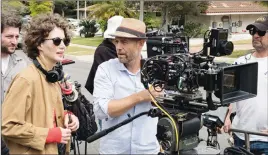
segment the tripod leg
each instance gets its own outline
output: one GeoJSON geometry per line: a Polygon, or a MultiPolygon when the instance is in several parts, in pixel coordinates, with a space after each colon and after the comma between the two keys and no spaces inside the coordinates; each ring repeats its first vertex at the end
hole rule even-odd
{"type": "Polygon", "coordinates": [[[85,140],[85,155],[87,155],[87,142],[85,140]]]}
{"type": "Polygon", "coordinates": [[[76,141],[78,151],[78,155],[80,155],[80,153],[79,144],[77,140],[76,141]]]}
{"type": "Polygon", "coordinates": [[[74,155],[76,155],[76,151],[75,140],[74,136],[72,136],[72,142],[74,145],[74,155]]]}

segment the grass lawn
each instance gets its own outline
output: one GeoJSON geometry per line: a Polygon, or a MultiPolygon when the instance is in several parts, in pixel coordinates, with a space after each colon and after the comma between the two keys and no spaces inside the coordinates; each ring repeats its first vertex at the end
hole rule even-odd
{"type": "MultiPolygon", "coordinates": [[[[103,37],[99,36],[95,36],[97,37],[89,38],[85,38],[81,37],[83,38],[80,37],[72,38],[71,43],[76,44],[89,46],[93,46],[96,47],[103,41],[103,37]]],[[[243,40],[233,41],[233,44],[236,45],[250,44],[252,43],[252,39],[246,39],[248,40],[243,40]]],[[[202,46],[204,45],[193,45],[190,47],[197,47],[202,46]]]]}
{"type": "Polygon", "coordinates": [[[90,55],[94,54],[95,50],[94,49],[80,48],[82,47],[69,46],[66,51],[66,54],[71,55],[81,56],[82,55],[90,55]]]}
{"type": "MultiPolygon", "coordinates": [[[[73,38],[71,42],[74,44],[78,44],[82,45],[93,46],[97,47],[102,41],[103,39],[103,37],[97,36],[98,37],[90,38],[80,38],[82,37],[73,38]]],[[[67,49],[66,54],[79,56],[84,55],[90,55],[94,54],[95,50],[91,49],[84,48],[72,46],[69,46],[67,49]]],[[[236,50],[230,55],[225,57],[233,58],[237,58],[244,55],[248,54],[251,51],[249,50],[236,50]]],[[[242,40],[232,42],[236,45],[249,44],[251,44],[251,39],[247,40],[242,40]]]]}
{"type": "MultiPolygon", "coordinates": [[[[80,48],[82,47],[69,46],[66,51],[66,54],[71,55],[81,56],[82,55],[93,55],[95,51],[94,49],[80,48]]],[[[237,58],[244,55],[248,54],[251,51],[249,50],[235,50],[237,51],[232,51],[234,52],[230,55],[225,57],[233,58],[237,58]]]]}
{"type": "Polygon", "coordinates": [[[234,52],[230,55],[225,57],[233,58],[237,58],[241,56],[243,56],[251,52],[250,50],[237,50],[233,51],[234,52]]]}
{"type": "Polygon", "coordinates": [[[79,37],[75,38],[72,38],[71,43],[76,44],[89,46],[93,46],[97,47],[103,40],[103,37],[97,36],[98,37],[88,38],[83,38],[79,37]]]}
{"type": "Polygon", "coordinates": [[[236,45],[248,44],[252,44],[252,39],[246,39],[248,40],[243,40],[233,41],[233,44],[236,45]]]}

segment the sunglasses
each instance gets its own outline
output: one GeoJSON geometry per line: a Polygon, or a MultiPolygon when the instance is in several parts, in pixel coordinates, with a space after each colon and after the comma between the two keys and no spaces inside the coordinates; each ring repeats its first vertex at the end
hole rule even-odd
{"type": "Polygon", "coordinates": [[[54,45],[57,46],[59,46],[61,43],[62,40],[63,42],[65,45],[65,46],[69,46],[70,42],[70,39],[65,39],[67,38],[62,39],[58,37],[50,39],[43,39],[46,40],[52,40],[54,45]]]}
{"type": "Polygon", "coordinates": [[[266,31],[261,31],[257,29],[254,28],[249,30],[250,35],[252,35],[252,36],[256,34],[256,33],[261,37],[265,35],[266,33],[266,31]]]}

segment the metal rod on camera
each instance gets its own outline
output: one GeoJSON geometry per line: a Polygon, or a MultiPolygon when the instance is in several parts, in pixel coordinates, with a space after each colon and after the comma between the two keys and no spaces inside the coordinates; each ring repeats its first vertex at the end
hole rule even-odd
{"type": "Polygon", "coordinates": [[[120,127],[131,122],[132,121],[137,118],[144,115],[148,115],[148,117],[152,117],[152,118],[157,117],[162,114],[161,113],[160,109],[156,108],[153,108],[148,111],[142,112],[127,119],[122,122],[111,127],[101,131],[87,138],[86,142],[90,143],[104,136],[120,127]]]}
{"type": "Polygon", "coordinates": [[[246,150],[249,151],[250,151],[250,147],[249,134],[245,133],[245,142],[246,150]]]}
{"type": "Polygon", "coordinates": [[[245,133],[250,134],[261,136],[267,136],[268,138],[268,133],[258,132],[251,131],[238,129],[234,128],[230,128],[229,131],[241,133],[245,133]]]}
{"type": "Polygon", "coordinates": [[[93,135],[89,137],[88,137],[86,141],[89,143],[90,143],[104,136],[120,127],[124,125],[129,123],[135,119],[141,116],[149,114],[151,110],[149,111],[143,112],[136,115],[127,119],[120,123],[104,130],[100,131],[100,132],[93,135]]]}
{"type": "Polygon", "coordinates": [[[250,139],[249,135],[251,134],[261,136],[267,136],[268,138],[268,133],[257,132],[244,130],[232,128],[228,130],[231,132],[233,132],[244,133],[245,135],[245,146],[248,151],[250,150],[250,139]]]}

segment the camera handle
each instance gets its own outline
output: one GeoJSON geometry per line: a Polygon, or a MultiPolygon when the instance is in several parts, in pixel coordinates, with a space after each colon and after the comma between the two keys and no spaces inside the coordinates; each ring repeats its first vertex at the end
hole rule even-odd
{"type": "Polygon", "coordinates": [[[162,112],[158,109],[154,109],[156,108],[152,109],[151,109],[148,111],[143,112],[136,115],[125,120],[118,124],[106,129],[101,131],[96,134],[92,135],[93,136],[88,137],[86,141],[89,143],[90,143],[104,136],[120,127],[131,122],[132,121],[137,118],[144,115],[147,115],[153,118],[154,117],[158,117],[161,113],[162,112]]]}
{"type": "Polygon", "coordinates": [[[212,130],[208,128],[207,129],[208,134],[207,141],[207,146],[211,146],[217,149],[220,149],[220,146],[217,140],[217,131],[213,129],[212,130]]]}

